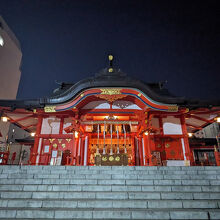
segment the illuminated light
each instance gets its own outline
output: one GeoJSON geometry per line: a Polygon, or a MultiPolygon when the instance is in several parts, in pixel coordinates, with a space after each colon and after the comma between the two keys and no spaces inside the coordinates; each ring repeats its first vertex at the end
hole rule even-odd
{"type": "Polygon", "coordinates": [[[15,129],[12,129],[13,134],[15,131],[15,129]]]}
{"type": "Polygon", "coordinates": [[[193,136],[193,133],[188,133],[188,136],[191,137],[193,136]]]}
{"type": "Polygon", "coordinates": [[[8,118],[6,117],[2,117],[2,121],[5,122],[9,121],[8,120],[8,118]]]}
{"type": "Polygon", "coordinates": [[[113,72],[113,68],[109,68],[108,70],[109,72],[113,72]]]}
{"type": "Polygon", "coordinates": [[[216,120],[219,124],[220,122],[220,117],[217,117],[216,120]]]}
{"type": "Polygon", "coordinates": [[[0,36],[0,46],[3,46],[4,45],[4,41],[1,35],[0,36]]]}
{"type": "Polygon", "coordinates": [[[79,134],[76,130],[74,134],[76,139],[77,137],[78,139],[79,134]]]}
{"type": "Polygon", "coordinates": [[[147,136],[149,133],[147,132],[143,133],[147,136]]]}
{"type": "Polygon", "coordinates": [[[104,116],[104,119],[109,119],[109,116],[104,116]]]}
{"type": "Polygon", "coordinates": [[[113,55],[109,55],[108,57],[111,62],[113,59],[113,55]]]}
{"type": "Polygon", "coordinates": [[[35,132],[32,132],[31,135],[33,138],[35,136],[35,132]]]}
{"type": "Polygon", "coordinates": [[[117,119],[119,117],[117,116],[113,116],[114,119],[117,119]]]}

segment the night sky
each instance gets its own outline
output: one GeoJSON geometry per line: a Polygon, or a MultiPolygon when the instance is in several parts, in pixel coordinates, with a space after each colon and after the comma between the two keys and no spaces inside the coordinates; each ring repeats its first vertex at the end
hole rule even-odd
{"type": "Polygon", "coordinates": [[[117,65],[129,75],[147,82],[156,82],[168,80],[166,87],[175,95],[203,99],[220,99],[220,92],[219,88],[220,80],[220,12],[217,1],[166,1],[154,0],[150,1],[132,0],[53,0],[0,0],[0,13],[17,37],[21,44],[23,56],[22,65],[22,75],[17,98],[21,99],[46,97],[57,87],[55,80],[62,82],[76,82],[86,77],[92,76],[101,69],[107,66],[107,53],[113,53],[117,65]]]}

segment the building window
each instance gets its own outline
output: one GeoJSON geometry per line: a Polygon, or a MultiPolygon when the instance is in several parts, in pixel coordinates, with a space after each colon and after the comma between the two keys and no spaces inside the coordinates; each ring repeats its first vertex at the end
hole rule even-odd
{"type": "Polygon", "coordinates": [[[0,34],[0,46],[3,46],[4,45],[4,41],[2,36],[0,34]]]}

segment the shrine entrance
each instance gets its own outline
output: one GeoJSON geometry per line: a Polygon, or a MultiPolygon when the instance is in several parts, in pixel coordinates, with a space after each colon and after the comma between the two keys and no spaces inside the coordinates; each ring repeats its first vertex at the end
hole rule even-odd
{"type": "Polygon", "coordinates": [[[123,123],[115,121],[105,121],[104,124],[99,124],[93,125],[93,132],[90,136],[88,150],[88,165],[105,166],[130,166],[135,165],[135,155],[134,138],[135,132],[132,133],[130,125],[125,124],[129,122],[123,122],[123,123]]]}

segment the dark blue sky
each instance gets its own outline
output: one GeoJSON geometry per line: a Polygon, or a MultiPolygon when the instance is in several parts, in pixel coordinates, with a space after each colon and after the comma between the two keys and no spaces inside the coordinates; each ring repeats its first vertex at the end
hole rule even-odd
{"type": "Polygon", "coordinates": [[[22,75],[17,98],[34,98],[48,96],[56,86],[55,81],[76,82],[86,77],[91,76],[107,65],[106,56],[109,52],[113,53],[120,68],[129,75],[148,82],[168,81],[167,87],[174,95],[207,99],[220,99],[220,92],[219,88],[220,80],[220,14],[217,1],[172,1],[111,0],[22,0],[0,0],[0,13],[18,38],[21,44],[23,56],[22,67],[22,75]]]}

